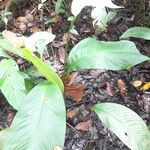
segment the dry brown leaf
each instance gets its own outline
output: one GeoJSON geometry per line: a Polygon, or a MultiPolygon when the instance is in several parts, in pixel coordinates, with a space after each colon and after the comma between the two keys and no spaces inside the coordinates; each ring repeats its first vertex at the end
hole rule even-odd
{"type": "Polygon", "coordinates": [[[10,112],[7,117],[7,122],[9,126],[10,126],[12,122],[15,115],[15,113],[14,112],[10,112]]]}
{"type": "Polygon", "coordinates": [[[91,127],[92,129],[92,122],[90,118],[89,120],[88,120],[85,122],[81,122],[75,126],[75,129],[83,131],[89,131],[90,129],[91,127]]]}
{"type": "Polygon", "coordinates": [[[4,129],[2,125],[0,123],[0,130],[3,130],[4,129]]]}
{"type": "Polygon", "coordinates": [[[84,91],[84,87],[83,84],[72,85],[66,84],[65,89],[65,96],[71,97],[74,102],[78,102],[82,100],[83,95],[84,91]]]}
{"type": "Polygon", "coordinates": [[[67,113],[67,117],[70,119],[74,118],[75,114],[76,116],[76,111],[74,110],[69,110],[67,113]]]}
{"type": "Polygon", "coordinates": [[[85,26],[84,26],[80,29],[80,33],[87,33],[91,32],[91,29],[85,26]]]}
{"type": "Polygon", "coordinates": [[[146,82],[141,88],[140,90],[145,90],[143,91],[148,90],[150,89],[150,82],[146,82]]]}
{"type": "Polygon", "coordinates": [[[69,75],[67,78],[67,79],[66,83],[70,85],[73,84],[74,80],[77,78],[78,74],[78,72],[74,72],[70,74],[69,75]]]}
{"type": "Polygon", "coordinates": [[[142,81],[138,80],[137,80],[132,83],[134,87],[138,88],[139,87],[142,85],[142,81]]]}
{"type": "Polygon", "coordinates": [[[59,58],[60,62],[64,64],[65,60],[65,51],[64,47],[60,47],[62,48],[59,48],[59,52],[58,55],[59,53],[59,58]]]}
{"type": "Polygon", "coordinates": [[[124,96],[126,93],[126,89],[125,84],[122,79],[118,79],[117,82],[117,87],[121,95],[124,96]]]}
{"type": "Polygon", "coordinates": [[[0,0],[0,10],[4,10],[6,5],[9,0],[0,0]]]}
{"type": "Polygon", "coordinates": [[[113,96],[114,96],[114,90],[113,92],[112,87],[110,83],[108,82],[105,84],[107,85],[106,90],[108,95],[113,96]]]}
{"type": "Polygon", "coordinates": [[[28,14],[24,17],[26,18],[28,22],[32,22],[34,19],[33,15],[32,14],[28,14]]]}

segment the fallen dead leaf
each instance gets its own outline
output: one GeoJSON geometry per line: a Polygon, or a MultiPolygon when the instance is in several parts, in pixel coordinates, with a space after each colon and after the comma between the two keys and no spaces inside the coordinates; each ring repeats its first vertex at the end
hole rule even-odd
{"type": "Polygon", "coordinates": [[[9,0],[0,0],[0,10],[4,10],[6,5],[9,0]]]}
{"type": "Polygon", "coordinates": [[[67,117],[70,119],[74,118],[75,114],[76,116],[76,111],[74,110],[69,110],[67,113],[67,117]]]}
{"type": "Polygon", "coordinates": [[[122,79],[118,79],[117,82],[117,87],[121,95],[124,96],[126,93],[126,89],[125,84],[122,79]]]}
{"type": "Polygon", "coordinates": [[[60,47],[62,48],[59,48],[59,52],[58,55],[59,53],[59,58],[60,62],[64,64],[65,60],[65,51],[64,47],[60,47]]]}
{"type": "Polygon", "coordinates": [[[105,84],[107,85],[106,90],[108,95],[113,96],[114,96],[114,91],[112,89],[112,85],[108,82],[105,84]]]}
{"type": "Polygon", "coordinates": [[[145,91],[150,89],[150,82],[146,82],[141,88],[140,90],[144,90],[145,91]]]}
{"type": "Polygon", "coordinates": [[[62,80],[64,84],[69,84],[70,85],[74,83],[74,81],[78,74],[78,72],[72,72],[74,73],[70,73],[66,78],[66,75],[64,73],[61,77],[61,81],[62,80]]]}
{"type": "Polygon", "coordinates": [[[4,129],[2,125],[0,123],[0,130],[3,130],[4,129]]]}
{"type": "Polygon", "coordinates": [[[67,78],[67,79],[66,83],[70,85],[73,84],[74,80],[77,78],[78,74],[78,72],[74,72],[70,74],[69,75],[67,78]]]}
{"type": "Polygon", "coordinates": [[[75,129],[82,131],[89,131],[90,129],[91,127],[92,129],[92,122],[90,118],[89,120],[88,120],[85,122],[81,122],[75,126],[75,129]]]}
{"type": "Polygon", "coordinates": [[[137,88],[141,86],[142,85],[142,81],[138,80],[137,80],[133,82],[132,85],[137,88]]]}
{"type": "Polygon", "coordinates": [[[9,126],[10,126],[12,122],[15,115],[15,113],[14,112],[10,112],[7,117],[7,122],[9,126]]]}
{"type": "Polygon", "coordinates": [[[84,91],[84,87],[83,84],[79,84],[73,85],[66,84],[65,89],[65,96],[71,97],[74,102],[78,102],[82,100],[83,95],[84,91]]]}

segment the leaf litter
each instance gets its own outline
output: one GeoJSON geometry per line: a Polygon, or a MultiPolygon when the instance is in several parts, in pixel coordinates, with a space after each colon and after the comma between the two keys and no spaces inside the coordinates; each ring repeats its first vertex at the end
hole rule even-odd
{"type": "MultiPolygon", "coordinates": [[[[150,67],[149,63],[143,63],[136,66],[132,70],[114,72],[102,70],[93,70],[81,71],[73,74],[67,82],[66,95],[66,105],[68,110],[67,117],[67,122],[70,126],[67,127],[66,138],[64,150],[90,150],[92,149],[125,150],[129,149],[114,135],[107,130],[94,114],[90,112],[90,109],[93,104],[100,102],[115,102],[127,106],[138,113],[147,124],[150,124],[150,93],[149,89],[150,67]]],[[[10,40],[19,47],[23,45],[20,39],[18,44],[17,42],[20,37],[15,36],[19,33],[24,36],[29,36],[35,32],[51,29],[56,36],[55,41],[48,45],[46,50],[47,52],[46,61],[54,66],[54,67],[58,73],[63,74],[63,66],[59,67],[60,63],[64,64],[64,52],[67,41],[66,35],[69,25],[66,15],[54,14],[52,10],[54,6],[52,1],[51,3],[46,2],[45,6],[49,9],[50,13],[44,8],[45,15],[34,10],[30,3],[26,2],[21,12],[16,11],[16,13],[11,24],[8,21],[8,30],[12,32],[10,36],[10,40]],[[56,21],[46,25],[43,23],[52,16],[56,21]],[[25,15],[24,12],[30,12],[25,15]]],[[[132,16],[134,12],[135,5],[127,0],[123,3],[128,6],[129,9],[125,11],[121,10],[118,11],[119,15],[107,26],[107,32],[104,32],[98,35],[98,38],[102,40],[117,40],[122,32],[132,25],[132,16]]],[[[79,41],[93,34],[93,28],[91,24],[93,20],[89,17],[90,8],[84,8],[80,17],[77,18],[76,29],[79,33],[79,35],[70,35],[71,39],[68,46],[72,47],[79,41]]],[[[3,128],[9,126],[13,118],[15,111],[8,104],[3,102],[4,98],[2,95],[0,98],[0,124],[3,128]]],[[[150,45],[145,42],[137,40],[136,42],[144,48],[139,50],[149,56],[150,45]]],[[[0,9],[4,9],[7,0],[0,1],[0,9]]],[[[31,0],[32,4],[37,5],[37,3],[31,0]]],[[[56,146],[55,149],[61,149],[60,147],[56,146]]],[[[121,4],[122,0],[117,2],[121,4]]],[[[141,23],[146,24],[146,21],[141,23]]]]}

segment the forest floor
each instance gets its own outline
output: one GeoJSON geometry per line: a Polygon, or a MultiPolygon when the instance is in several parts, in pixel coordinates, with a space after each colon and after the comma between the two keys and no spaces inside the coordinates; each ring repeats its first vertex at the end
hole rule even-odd
{"type": "MultiPolygon", "coordinates": [[[[64,150],[128,150],[128,148],[113,134],[105,127],[95,114],[90,111],[91,105],[102,102],[111,102],[121,104],[130,108],[134,111],[144,120],[147,125],[150,125],[150,89],[146,90],[140,90],[140,88],[143,84],[150,81],[150,63],[145,62],[135,66],[129,70],[118,71],[94,70],[88,70],[76,72],[71,75],[71,82],[76,85],[75,89],[71,89],[74,94],[74,98],[69,96],[66,93],[67,121],[67,129],[64,150]],[[140,82],[141,83],[140,87],[135,85],[140,82]]],[[[66,20],[72,14],[69,10],[69,1],[64,2],[63,8],[65,9],[66,13],[58,14],[54,12],[55,2],[54,0],[48,0],[42,10],[37,10],[38,2],[39,1],[27,0],[22,2],[16,7],[14,6],[9,10],[13,12],[13,16],[8,20],[7,30],[28,36],[35,32],[51,30],[56,35],[56,39],[48,45],[47,51],[52,54],[48,60],[56,69],[59,74],[62,74],[64,51],[66,42],[65,35],[68,31],[70,22],[66,20]],[[27,23],[25,20],[28,14],[30,14],[27,23]],[[51,23],[46,23],[49,18],[51,18],[51,23]]],[[[143,26],[150,27],[150,21],[146,18],[150,18],[147,14],[150,14],[150,6],[147,2],[145,12],[135,21],[133,17],[139,4],[137,0],[132,1],[132,3],[128,0],[120,1],[122,0],[116,0],[117,3],[125,7],[121,9],[117,9],[117,16],[110,22],[106,28],[106,30],[98,35],[98,40],[111,41],[119,40],[119,37],[129,28],[135,26],[143,26]]],[[[83,39],[93,35],[95,31],[92,24],[92,20],[90,16],[91,8],[87,6],[81,13],[75,23],[75,28],[78,32],[78,35],[71,34],[71,39],[68,44],[70,50],[77,43],[83,39]]],[[[1,93],[0,100],[0,129],[4,129],[10,125],[16,112],[5,100],[1,93]]],[[[142,54],[150,56],[150,41],[132,38],[130,40],[134,42],[142,54]]],[[[0,11],[5,10],[7,0],[0,0],[0,11]]],[[[0,33],[7,28],[1,24],[0,27],[0,33]]],[[[26,68],[25,64],[21,64],[19,69],[26,68]]]]}

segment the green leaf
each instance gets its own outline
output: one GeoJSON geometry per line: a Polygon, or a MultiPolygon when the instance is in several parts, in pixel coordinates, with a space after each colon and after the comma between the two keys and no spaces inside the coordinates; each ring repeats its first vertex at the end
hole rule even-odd
{"type": "Polygon", "coordinates": [[[134,112],[128,108],[124,106],[118,104],[108,103],[102,103],[94,106],[93,110],[97,113],[99,117],[107,128],[114,133],[132,150],[149,150],[150,144],[150,133],[146,125],[142,119],[134,112]]]}
{"type": "Polygon", "coordinates": [[[45,31],[40,31],[42,32],[37,32],[31,35],[31,36],[27,38],[26,37],[24,41],[25,47],[26,48],[30,49],[32,52],[38,52],[40,55],[42,59],[43,57],[43,56],[46,45],[53,41],[55,37],[55,35],[49,32],[45,31]]]}
{"type": "Polygon", "coordinates": [[[7,55],[1,47],[0,48],[0,57],[9,58],[11,57],[7,55]]]}
{"type": "Polygon", "coordinates": [[[104,27],[106,27],[108,22],[114,18],[117,14],[116,12],[112,11],[110,11],[107,13],[106,9],[102,9],[100,12],[99,9],[93,9],[92,13],[91,14],[92,18],[94,19],[93,24],[96,29],[96,32],[99,33],[103,31],[104,31],[104,27]]]}
{"type": "Polygon", "coordinates": [[[14,46],[13,45],[13,44],[6,39],[0,39],[0,48],[4,49],[3,50],[11,52],[21,57],[23,57],[22,53],[23,52],[19,50],[21,49],[19,49],[14,46]]]}
{"type": "Polygon", "coordinates": [[[55,6],[55,10],[58,14],[60,12],[63,0],[57,0],[55,6]]]}
{"type": "Polygon", "coordinates": [[[129,29],[122,34],[120,38],[121,39],[130,38],[128,37],[141,38],[146,40],[150,40],[150,28],[142,27],[133,27],[129,29]]]}
{"type": "Polygon", "coordinates": [[[74,71],[82,69],[98,69],[98,68],[102,69],[117,70],[126,69],[137,64],[142,62],[148,60],[149,58],[145,56],[140,54],[140,53],[133,42],[127,41],[108,42],[104,41],[99,41],[93,38],[86,38],[73,47],[73,48],[70,53],[68,59],[68,71],[74,71]]]}
{"type": "Polygon", "coordinates": [[[8,131],[8,132],[4,146],[4,150],[13,150],[11,149],[20,150],[53,150],[55,146],[58,146],[63,147],[65,137],[66,119],[65,106],[63,96],[60,90],[55,84],[51,84],[47,82],[39,85],[38,85],[31,90],[24,100],[22,104],[13,121],[11,126],[8,131]]]}
{"type": "Polygon", "coordinates": [[[18,110],[20,106],[21,103],[26,95],[26,89],[24,80],[25,76],[20,72],[18,67],[15,61],[11,59],[7,60],[8,59],[5,59],[0,62],[0,89],[10,104],[11,105],[16,109],[18,110]]]}
{"type": "Polygon", "coordinates": [[[52,67],[49,66],[41,60],[36,56],[29,50],[27,48],[21,49],[19,49],[13,46],[11,43],[4,39],[0,39],[0,48],[1,46],[3,50],[6,50],[15,54],[27,60],[32,62],[39,70],[47,79],[50,82],[54,82],[61,88],[62,92],[64,91],[64,87],[62,82],[58,75],[55,72],[52,67]]]}
{"type": "Polygon", "coordinates": [[[64,87],[63,83],[60,78],[57,74],[58,73],[55,73],[54,69],[48,65],[40,59],[30,51],[27,49],[22,49],[23,53],[24,56],[26,60],[31,61],[37,68],[46,78],[49,82],[53,82],[57,84],[60,88],[62,91],[62,92],[64,91],[64,87]]]}

